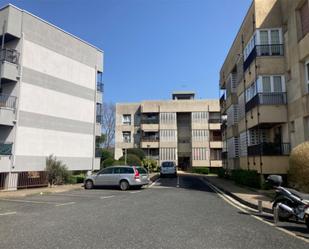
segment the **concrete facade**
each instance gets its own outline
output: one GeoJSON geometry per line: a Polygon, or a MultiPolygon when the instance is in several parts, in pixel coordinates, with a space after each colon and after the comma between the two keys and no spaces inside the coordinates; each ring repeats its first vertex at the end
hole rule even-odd
{"type": "Polygon", "coordinates": [[[1,50],[1,101],[0,113],[6,116],[5,120],[0,120],[1,163],[5,161],[8,165],[0,168],[1,177],[7,178],[4,184],[0,189],[16,188],[22,186],[21,177],[27,175],[29,179],[34,175],[38,176],[45,170],[45,158],[52,154],[61,160],[66,164],[69,170],[92,170],[100,168],[100,159],[95,156],[95,137],[100,135],[102,92],[103,52],[99,49],[47,22],[31,14],[12,5],[0,9],[0,28],[5,31],[1,35],[1,41],[3,36],[5,41],[1,50]]]}
{"type": "Polygon", "coordinates": [[[254,0],[247,13],[226,58],[220,72],[220,89],[224,92],[220,100],[220,107],[224,120],[221,126],[223,141],[223,166],[229,170],[237,168],[253,169],[264,175],[273,173],[286,174],[289,167],[288,159],[291,149],[309,139],[309,114],[308,89],[309,77],[308,71],[309,49],[309,19],[308,0],[254,0]]]}
{"type": "Polygon", "coordinates": [[[173,93],[173,100],[159,101],[143,101],[140,103],[116,104],[116,111],[115,148],[115,158],[118,159],[123,156],[125,149],[132,148],[140,148],[144,150],[146,155],[148,155],[159,163],[166,161],[175,161],[177,165],[185,169],[191,167],[222,167],[221,156],[222,144],[221,140],[220,123],[220,114],[219,101],[215,100],[194,100],[194,93],[173,93]]]}

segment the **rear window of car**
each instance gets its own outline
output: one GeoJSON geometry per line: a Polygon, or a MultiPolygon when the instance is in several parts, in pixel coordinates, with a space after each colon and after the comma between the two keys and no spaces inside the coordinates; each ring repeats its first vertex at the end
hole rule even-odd
{"type": "Polygon", "coordinates": [[[162,167],[165,167],[163,168],[168,167],[174,167],[174,162],[163,162],[162,165],[162,167]]]}
{"type": "Polygon", "coordinates": [[[146,169],[139,167],[136,168],[136,169],[139,173],[140,174],[147,174],[147,173],[146,169]]]}
{"type": "Polygon", "coordinates": [[[124,168],[119,168],[120,174],[133,174],[134,172],[133,168],[122,167],[124,168]]]}

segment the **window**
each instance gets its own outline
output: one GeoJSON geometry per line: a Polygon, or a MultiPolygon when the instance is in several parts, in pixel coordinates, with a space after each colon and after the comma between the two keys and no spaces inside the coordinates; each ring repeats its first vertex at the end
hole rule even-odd
{"type": "Polygon", "coordinates": [[[192,156],[193,160],[207,160],[208,149],[206,148],[192,148],[192,156]]]}
{"type": "Polygon", "coordinates": [[[304,133],[305,137],[305,140],[309,140],[309,116],[308,116],[304,118],[304,122],[305,134],[304,133]]]}
{"type": "Polygon", "coordinates": [[[274,76],[273,79],[273,92],[283,92],[282,85],[281,76],[274,76]]]}
{"type": "Polygon", "coordinates": [[[165,129],[167,130],[164,129],[160,130],[160,141],[165,142],[176,142],[177,140],[177,130],[165,129]]]}
{"type": "Polygon", "coordinates": [[[309,59],[307,62],[306,60],[305,67],[305,81],[307,89],[308,94],[309,92],[309,59]]]}
{"type": "Polygon", "coordinates": [[[262,79],[263,92],[268,93],[266,92],[271,92],[271,84],[270,77],[268,76],[263,76],[262,79]]]}
{"type": "Polygon", "coordinates": [[[171,161],[176,160],[176,155],[177,153],[176,148],[170,148],[166,147],[168,148],[160,148],[160,160],[163,161],[171,161]]]}
{"type": "Polygon", "coordinates": [[[128,131],[124,132],[123,133],[123,142],[127,143],[131,143],[131,132],[126,132],[128,131]]]}
{"type": "Polygon", "coordinates": [[[119,173],[122,174],[133,174],[134,172],[133,168],[122,167],[120,168],[119,169],[119,173]]]}
{"type": "Polygon", "coordinates": [[[209,132],[208,130],[200,129],[195,129],[197,130],[192,130],[192,141],[203,142],[207,142],[208,140],[208,136],[209,132]]]}
{"type": "Polygon", "coordinates": [[[107,168],[103,170],[99,173],[102,174],[113,174],[113,172],[114,168],[107,168]]]}
{"type": "Polygon", "coordinates": [[[291,121],[290,124],[290,132],[295,132],[295,121],[291,121]]]}
{"type": "Polygon", "coordinates": [[[125,125],[131,125],[131,115],[129,114],[124,114],[122,118],[122,123],[125,125]]]}

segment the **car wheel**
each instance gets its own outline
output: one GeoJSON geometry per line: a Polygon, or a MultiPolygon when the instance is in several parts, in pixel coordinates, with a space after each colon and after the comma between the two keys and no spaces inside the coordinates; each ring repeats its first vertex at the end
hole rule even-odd
{"type": "Polygon", "coordinates": [[[129,188],[129,184],[126,180],[122,180],[120,183],[120,189],[123,191],[127,190],[129,188]]]}
{"type": "Polygon", "coordinates": [[[93,181],[89,180],[87,180],[84,186],[85,189],[92,189],[93,187],[93,181]]]}

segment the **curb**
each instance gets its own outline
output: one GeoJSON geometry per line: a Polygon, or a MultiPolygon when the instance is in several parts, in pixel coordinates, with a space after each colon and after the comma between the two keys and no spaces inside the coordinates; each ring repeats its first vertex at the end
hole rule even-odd
{"type": "Polygon", "coordinates": [[[158,174],[157,172],[156,174],[150,177],[150,179],[151,183],[150,184],[152,183],[157,180],[160,176],[159,172],[158,174]]]}
{"type": "MultiPolygon", "coordinates": [[[[247,201],[241,198],[229,191],[225,189],[220,186],[219,186],[212,181],[203,176],[202,176],[205,181],[210,183],[216,187],[229,196],[236,200],[242,204],[254,209],[258,210],[258,205],[247,201]]],[[[271,209],[264,207],[261,209],[266,213],[273,214],[273,213],[272,209],[271,209]]]]}

